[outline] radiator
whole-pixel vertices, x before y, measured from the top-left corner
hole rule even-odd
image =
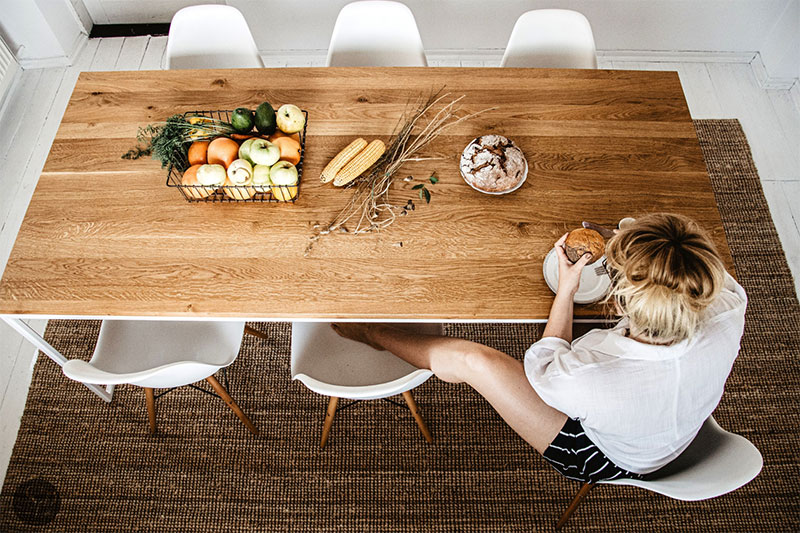
[[[11,51],[4,41],[0,37],[0,102],[2,102],[16,74],[19,69],[19,65]]]

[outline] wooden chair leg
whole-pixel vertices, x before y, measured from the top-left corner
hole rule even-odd
[[[402,392],[402,394],[421,432],[428,443],[432,443],[433,439],[432,435],[419,412],[417,405],[410,391]]]
[[[228,406],[253,434],[257,435],[259,432],[247,416],[236,403],[226,390],[213,375],[205,378],[215,391],[224,401]]]
[[[559,520],[555,529],[560,530],[580,504],[584,498],[595,485],[591,483],[584,483],[583,485]]]
[[[261,339],[270,340],[269,336],[265,334],[246,325],[244,329],[244,333],[261,338]]]
[[[331,428],[336,411],[339,399],[338,397],[331,397],[327,408],[326,415],[324,422],[321,439],[320,445],[320,449],[324,448],[328,439]]]
[[[149,423],[149,430],[150,434],[156,434],[156,424],[155,403],[154,388],[144,388],[146,399]]]

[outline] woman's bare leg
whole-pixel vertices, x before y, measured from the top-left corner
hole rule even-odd
[[[377,349],[385,349],[417,367],[430,369],[442,380],[455,383],[466,382],[485,398],[513,430],[542,454],[565,424],[567,416],[546,404],[533,389],[525,375],[522,362],[492,348],[462,339],[413,333],[382,324],[337,323],[332,326],[341,336],[369,344]]]

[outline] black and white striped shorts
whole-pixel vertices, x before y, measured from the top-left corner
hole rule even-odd
[[[566,477],[573,480],[592,483],[600,481],[621,478],[629,478],[642,479],[641,475],[620,468],[604,455],[602,451],[588,438],[580,422],[576,419],[568,418],[562,429],[545,451],[543,457],[557,470]]]

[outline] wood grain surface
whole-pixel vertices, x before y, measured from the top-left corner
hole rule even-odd
[[[661,72],[469,68],[285,68],[273,69],[83,73],[76,86],[23,223],[0,285],[0,314],[108,316],[243,317],[270,319],[329,318],[533,320],[546,318],[553,298],[542,276],[542,260],[560,235],[587,220],[611,225],[623,217],[664,210],[689,215],[711,232],[730,270],[732,262],[702,156],[677,73]],[[189,204],[177,190],[165,187],[166,172],[152,159],[131,161],[119,158],[134,144],[137,128],[187,110],[255,107],[262,101],[293,103],[309,112],[303,179],[297,204]],[[424,155],[441,158],[406,165],[398,176],[415,176],[410,184],[399,180],[391,194],[400,202],[417,198],[417,209],[382,233],[366,235],[338,234],[324,237],[304,256],[314,225],[329,222],[348,200],[351,192],[319,183],[319,174],[328,161],[356,136],[387,141],[407,102],[443,86],[455,97],[462,95],[464,112],[497,107],[447,132]],[[520,190],[505,196],[485,196],[466,185],[459,174],[458,157],[470,139],[489,132],[509,136],[525,153],[531,171]],[[411,187],[436,172],[431,204],[420,202]],[[578,307],[577,315],[597,315],[598,306]]]

